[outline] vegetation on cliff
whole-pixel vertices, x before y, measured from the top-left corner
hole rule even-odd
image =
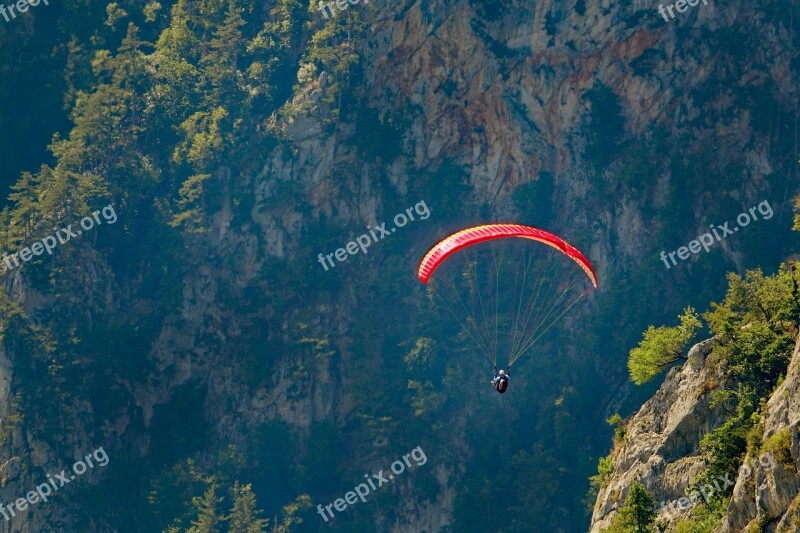
[[[784,194],[794,176],[780,172],[796,137],[781,91],[793,94],[791,80],[773,81],[785,71],[768,63],[778,55],[766,37],[783,38],[785,12],[753,16],[751,32],[705,32],[647,46],[641,60],[625,57],[644,45],[609,8],[601,11],[603,38],[579,25],[564,3],[538,4],[535,11],[511,2],[412,3],[364,22],[371,4],[334,12],[326,21],[308,0],[246,2],[240,0],[62,1],[16,25],[1,49],[11,64],[0,81],[0,131],[6,186],[15,185],[0,218],[0,245],[12,252],[108,202],[116,206],[121,222],[31,261],[5,277],[0,297],[0,329],[12,394],[0,428],[3,457],[21,457],[5,490],[10,495],[95,442],[105,444],[113,460],[106,479],[81,485],[42,512],[104,530],[175,531],[281,530],[311,531],[328,526],[308,506],[337,497],[393,450],[426,442],[432,465],[399,490],[420,506],[410,510],[389,493],[336,518],[349,531],[374,532],[376,519],[404,521],[427,512],[456,531],[493,530],[508,516],[507,531],[579,529],[587,519],[581,500],[587,476],[607,444],[606,406],[639,403],[645,392],[626,393],[623,354],[647,323],[675,310],[652,299],[665,294],[686,306],[718,293],[732,256],[746,264],[781,254],[770,227],[753,227],[731,248],[743,255],[713,253],[682,271],[663,272],[655,249],[735,213],[744,194]],[[484,402],[484,373],[453,322],[427,314],[410,284],[414,259],[438,233],[501,216],[568,232],[603,263],[604,277],[590,313],[554,334],[522,370],[514,391],[525,401],[495,405]],[[431,228],[399,234],[347,267],[324,273],[312,257],[334,249],[369,222],[360,209],[391,215],[409,206],[408,199],[432,204]],[[722,460],[750,423],[744,417],[708,447]],[[726,364],[773,369],[780,361],[732,355]],[[676,352],[671,349],[641,367],[641,378],[657,374]],[[775,173],[750,184],[745,165],[768,161]],[[546,19],[549,44],[534,52],[539,15]],[[386,66],[408,77],[369,84]],[[715,124],[733,131],[710,150]],[[770,29],[759,46],[738,46],[757,37],[756,24]],[[377,53],[396,61],[365,66],[365,55]],[[731,392],[749,402],[764,384]],[[680,332],[656,331],[680,344],[695,318]],[[704,58],[700,43],[713,43],[713,62]],[[772,342],[769,332],[741,343]],[[430,111],[439,102],[446,111],[446,121]],[[493,171],[492,194],[479,193]],[[698,222],[696,204],[710,205]],[[686,87],[665,75],[691,78]],[[606,459],[598,483],[614,466]],[[580,1],[577,14],[596,11]],[[644,226],[646,239],[627,231]],[[764,144],[767,152],[754,154],[749,147]],[[654,95],[652,87],[679,87]],[[620,441],[625,429],[612,417]],[[640,106],[642,95],[659,105]],[[756,62],[746,48],[766,56]]]
[[[628,363],[631,380],[638,384],[647,382],[679,360],[688,358],[684,352],[699,328],[706,327],[716,342],[704,364],[713,366],[731,385],[719,388],[707,383],[712,393],[712,405],[724,402],[730,414],[723,423],[702,437],[699,445],[706,467],[688,489],[687,493],[739,469],[747,457],[756,457],[767,452],[787,464],[792,464],[789,452],[788,432],[778,432],[767,442],[760,442],[763,431],[760,422],[768,399],[784,379],[800,327],[800,263],[791,260],[782,264],[774,275],[766,275],[759,269],[747,271],[743,276],[732,273],[728,275],[728,289],[722,302],[712,302],[709,310],[702,314],[703,324],[692,308],[687,308],[676,326],[649,327],[638,346],[631,350]],[[678,531],[712,532],[723,517],[733,487],[726,487],[715,492],[712,501],[702,502],[693,512],[693,517],[677,524]],[[611,473],[609,469],[614,452],[609,456],[600,460],[597,475],[591,478],[596,493]],[[620,515],[606,531],[623,532],[645,531]],[[642,497],[631,492],[620,510],[638,505]],[[647,531],[655,531],[655,519],[649,519]]]

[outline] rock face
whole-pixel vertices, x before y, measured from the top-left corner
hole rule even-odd
[[[221,286],[249,287],[272,259],[314,264],[313,254],[301,249],[304,234],[320,225],[346,240],[346,228],[384,220],[395,213],[389,206],[410,191],[422,191],[433,209],[461,209],[442,200],[445,184],[437,172],[447,164],[464,172],[464,183],[476,205],[486,205],[486,219],[520,215],[511,196],[518,187],[551,175],[553,188],[539,203],[558,207],[553,225],[569,238],[581,236],[602,280],[650,261],[661,268],[647,246],[671,222],[653,214],[669,208],[670,188],[677,188],[686,218],[703,219],[710,202],[707,195],[691,195],[672,173],[680,161],[714,151],[713,189],[724,189],[724,201],[737,205],[759,200],[777,176],[790,175],[794,159],[781,152],[788,140],[783,113],[794,104],[799,87],[793,52],[783,44],[792,41],[776,1],[704,5],[666,24],[649,1],[467,1],[378,3],[364,10],[368,37],[358,47],[363,59],[361,85],[348,92],[359,109],[375,110],[382,125],[392,118],[403,126],[390,139],[398,150],[367,154],[353,114],[329,129],[314,86],[300,91],[311,112],[281,126],[286,143],[265,156],[260,172],[232,177],[231,169],[219,168],[220,182],[236,179],[242,197],[256,199],[247,222],[233,224],[233,193],[223,192],[209,233],[193,242],[186,255],[204,264],[187,272],[173,313],[157,326],[149,356],[155,369],[136,383],[126,379],[121,386],[131,391],[129,415],[116,418],[101,431],[103,442],[145,457],[149,452],[145,439],[129,437],[132,426],[149,424],[157,407],[167,403],[177,388],[196,380],[209,388],[203,411],[215,434],[240,438],[248,429],[267,420],[281,420],[302,431],[317,421],[331,421],[339,430],[357,418],[351,370],[368,359],[354,348],[354,318],[370,293],[344,289],[334,303],[307,298],[301,303],[318,316],[309,326],[309,337],[330,337],[334,356],[288,349],[274,355],[273,380],[249,395],[230,371],[240,331],[253,325],[223,311]],[[691,365],[672,370],[658,395],[641,409],[618,456],[616,473],[595,506],[592,531],[607,523],[631,480],[639,478],[662,499],[676,499],[698,470],[697,441],[723,420],[724,406],[710,407],[710,393],[724,379],[703,363],[709,345],[703,343],[690,354]],[[394,531],[439,531],[452,522],[460,469],[437,467],[440,491],[423,503],[409,496],[394,524],[383,524]],[[107,287],[124,309],[110,310],[108,320],[129,324],[148,316],[152,302],[135,299],[141,279],[116,280],[110,269],[96,268],[75,299],[90,302]],[[759,512],[777,516],[794,496],[785,485],[756,480],[759,492],[736,486],[743,496],[735,524],[755,520]],[[621,173],[629,158],[606,153],[608,164],[596,169],[589,153],[653,139],[656,131],[671,140],[654,142],[659,151],[645,155],[652,168]],[[0,353],[0,417],[12,411],[15,353]],[[7,291],[30,316],[51,305],[26,288],[24,278],[6,278]],[[0,499],[6,502],[37,482],[36,476],[12,463],[6,471],[11,483],[0,488]],[[78,415],[63,423],[78,442],[59,443],[76,454],[90,450],[93,427]],[[271,326],[264,337],[287,337],[292,310],[276,304],[258,311]],[[42,531],[42,524],[71,516],[63,507],[51,506],[8,527],[16,531]],[[37,466],[56,455],[33,438],[17,430],[12,439],[15,451],[32,455]],[[607,108],[615,111],[598,120],[614,120],[620,143],[598,143],[590,117]],[[380,377],[388,332],[375,329],[369,361]],[[788,399],[774,406],[775,428],[796,422],[797,406]],[[732,54],[721,43],[717,30],[731,38],[755,37],[757,46]],[[303,366],[306,395],[288,389],[285,378]],[[735,161],[748,186],[728,182],[727,162]],[[142,260],[142,278],[158,274],[159,267]],[[720,244],[725,259],[740,259],[727,242]],[[589,94],[600,87],[611,96],[592,102]],[[381,459],[381,453],[365,450],[361,462]],[[308,85],[328,86],[326,72]],[[447,446],[460,450],[457,430]],[[280,288],[268,287],[280,304]],[[594,402],[602,412],[608,397]],[[734,89],[753,91],[741,99]],[[403,251],[409,258],[425,250]]]
[[[724,372],[703,363],[715,340],[710,339],[694,346],[689,353],[689,364],[670,370],[665,381],[656,394],[627,422],[624,443],[612,452],[615,470],[599,494],[594,507],[590,531],[597,533],[608,526],[632,483],[638,480],[652,493],[661,506],[656,519],[666,524],[666,531],[673,531],[676,521],[691,516],[694,504],[704,496],[695,492],[686,498],[686,490],[703,468],[699,450],[700,439],[708,432],[722,424],[728,416],[728,407],[723,403],[710,407],[711,392],[726,384]],[[800,520],[798,509],[800,489],[800,442],[798,431],[800,420],[800,401],[795,393],[800,385],[800,337],[798,337],[786,379],[775,391],[768,401],[764,425],[764,441],[778,432],[788,432],[791,444],[791,461],[787,464],[768,454],[749,461],[736,472],[732,472],[708,490],[715,490],[733,484],[733,494],[722,524],[717,527],[716,533],[738,532],[750,527],[760,526],[764,532],[798,531]]]
[[[790,443],[791,457],[788,463],[778,463],[773,470],[763,469],[757,472],[755,479],[737,482],[728,510],[725,528],[719,531],[730,532],[739,531],[751,525],[760,526],[764,532],[792,532],[800,530],[800,516],[797,509],[800,504],[800,434],[798,426],[800,422],[800,398],[797,393],[800,388],[800,338],[794,351],[786,378],[769,399],[764,420],[764,433],[762,438],[765,440],[780,432],[787,432]]]
[[[670,370],[665,381],[654,397],[647,401],[626,425],[625,443],[613,453],[615,470],[609,482],[599,494],[594,507],[590,531],[594,533],[609,525],[617,507],[624,501],[631,483],[638,480],[660,501],[673,501],[685,496],[685,490],[702,469],[702,460],[699,454],[699,440],[706,433],[725,421],[725,406],[721,404],[711,408],[711,391],[724,384],[724,379],[713,367],[702,365],[686,364]],[[710,339],[694,346],[689,352],[691,361],[703,361],[713,345],[714,340]]]

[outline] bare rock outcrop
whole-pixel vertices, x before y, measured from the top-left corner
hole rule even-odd
[[[711,393],[726,383],[727,378],[721,368],[705,361],[715,340],[710,339],[694,346],[688,354],[689,363],[680,368],[673,368],[656,394],[634,415],[627,421],[624,440],[612,453],[615,469],[600,493],[595,504],[590,531],[597,533],[608,527],[634,481],[640,481],[662,505],[656,520],[666,526],[665,532],[674,531],[677,522],[692,515],[696,500],[683,499],[684,505],[669,505],[686,497],[687,489],[704,468],[699,452],[700,441],[705,434],[722,424],[730,413],[729,407],[723,403],[711,407]],[[798,338],[785,380],[772,394],[766,405],[762,441],[788,441],[788,450],[783,445],[757,458],[748,458],[738,472],[732,472],[723,483],[734,483],[733,491],[725,516],[714,533],[728,533],[755,530],[767,533],[800,531],[800,431],[800,399],[796,393],[800,385],[800,338]]]
[[[800,398],[796,393],[800,385],[800,338],[798,338],[786,378],[769,399],[764,420],[764,433],[761,439],[765,441],[781,433],[785,433],[790,444],[789,454],[775,458],[778,462],[773,470],[763,469],[757,472],[753,482],[749,483],[745,480],[738,480],[728,508],[725,524],[719,529],[719,533],[739,531],[751,525],[759,525],[764,533],[797,531],[800,527],[800,516],[798,516],[798,498],[800,494],[800,478],[797,471],[800,466],[800,436],[797,431],[800,420]]]
[[[715,341],[710,339],[693,346],[689,353],[690,364],[671,369],[660,389],[626,424],[624,442],[613,453],[615,470],[597,498],[593,513],[590,531],[595,533],[608,526],[618,507],[624,500],[632,482],[639,480],[659,501],[671,502],[685,496],[685,490],[702,469],[702,460],[699,454],[699,442],[703,435],[723,423],[726,415],[726,404],[711,405],[711,392],[724,384],[725,377],[713,366],[703,364]]]

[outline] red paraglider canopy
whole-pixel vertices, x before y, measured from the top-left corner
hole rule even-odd
[[[598,287],[597,277],[592,266],[584,255],[578,250],[562,239],[548,232],[532,227],[515,224],[491,224],[465,229],[445,238],[434,246],[423,258],[418,269],[418,276],[421,281],[426,284],[436,268],[450,256],[458,251],[475,244],[496,239],[517,237],[531,239],[548,245],[560,251],[575,261],[588,275],[594,287]]]

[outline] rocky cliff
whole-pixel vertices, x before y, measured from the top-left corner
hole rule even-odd
[[[712,495],[733,486],[733,493],[722,520],[714,531],[721,533],[745,531],[789,532],[798,530],[797,509],[800,493],[800,479],[798,475],[799,439],[796,391],[800,384],[800,338],[798,338],[785,380],[768,399],[761,440],[765,442],[782,431],[788,435],[791,445],[791,455],[778,457],[771,452],[755,457],[747,457],[741,466],[698,490],[692,490],[693,484],[706,467],[700,448],[700,439],[730,418],[731,406],[725,402],[713,402],[714,392],[733,385],[725,369],[719,365],[705,363],[715,339],[710,339],[694,346],[689,353],[689,361],[681,367],[671,369],[659,391],[625,422],[625,436],[611,455],[615,468],[599,495],[594,507],[590,531],[598,533],[609,526],[619,506],[624,500],[632,483],[639,480],[658,501],[656,520],[667,531],[675,531],[678,522],[694,516],[698,505],[709,501]]]
[[[201,174],[215,186],[201,196],[207,231],[181,234],[161,219],[190,172],[172,166],[173,145],[160,160],[152,153],[173,139],[195,108],[176,120],[172,110],[197,99],[193,92],[176,98],[157,73],[171,65],[163,55],[128,65],[139,77],[124,89],[158,87],[157,97],[139,103],[144,112],[167,100],[162,116],[120,132],[119,109],[141,109],[126,101],[98,120],[110,129],[75,137],[88,152],[58,150],[56,160],[82,179],[91,171],[118,182],[120,231],[76,244],[53,262],[13,273],[1,281],[11,303],[0,365],[0,417],[20,417],[17,392],[31,402],[26,425],[5,425],[8,457],[26,458],[8,465],[0,495],[7,502],[39,483],[42,474],[103,444],[114,461],[128,467],[115,477],[117,493],[135,492],[142,510],[170,490],[136,475],[142,461],[158,473],[189,457],[210,468],[240,460],[227,447],[248,451],[247,471],[255,471],[274,509],[301,493],[328,494],[424,438],[430,439],[430,476],[420,489],[408,481],[396,490],[396,499],[365,511],[364,527],[396,532],[494,526],[491,508],[514,506],[518,530],[574,531],[586,524],[580,503],[589,458],[603,452],[602,418],[628,395],[621,354],[652,316],[652,295],[686,293],[691,274],[710,292],[726,269],[782,253],[755,229],[736,243],[723,242],[715,259],[691,261],[682,272],[663,272],[656,256],[665,241],[678,246],[710,222],[722,222],[767,196],[781,210],[796,176],[796,98],[800,82],[795,62],[794,8],[782,1],[709,3],[666,23],[648,2],[474,1],[359,3],[366,29],[351,45],[360,67],[333,103],[326,100],[333,75],[323,71],[301,80],[277,111],[260,117],[241,143]],[[579,245],[597,266],[602,292],[588,306],[598,328],[593,336],[573,322],[573,341],[517,385],[527,402],[489,405],[473,386],[480,369],[449,362],[427,372],[450,388],[412,398],[403,357],[417,335],[420,289],[413,277],[415,262],[436,236],[477,221],[512,219],[545,225]],[[629,480],[642,475],[664,497],[675,497],[700,467],[693,455],[700,435],[724,420],[725,404],[712,406],[708,394],[725,379],[701,363],[706,348],[700,346],[697,364],[672,371],[657,399],[647,403],[628,437],[642,444],[619,450],[618,478],[600,495],[592,528],[609,519]],[[341,246],[355,234],[422,199],[432,208],[431,225],[413,230],[331,272],[321,270],[315,257]],[[11,522],[0,522],[1,531],[105,529],[103,512],[69,507],[66,494],[61,505],[48,505]],[[548,490],[510,483],[493,488],[481,469],[500,453],[547,481]],[[498,416],[517,424],[519,442],[497,444],[490,425]],[[63,68],[91,70],[93,56],[76,47]],[[263,454],[268,447],[278,448],[295,437],[284,461]],[[792,404],[775,402],[774,419],[792,420]],[[766,493],[772,513],[780,510],[789,493]],[[124,505],[113,501],[102,508],[119,521]],[[83,89],[110,100],[118,93],[94,86]],[[79,394],[61,389],[70,381],[87,385]],[[159,185],[152,197],[137,189],[142,183]],[[318,449],[330,453],[327,461],[311,458]],[[740,522],[753,509],[743,498]],[[109,150],[88,153],[106,138]],[[100,71],[108,57],[100,52],[95,62]],[[117,144],[136,137],[126,153]],[[40,414],[54,414],[56,422],[43,423]],[[136,164],[116,164],[131,153]],[[202,2],[209,12],[222,2]],[[490,494],[476,505],[473,494]],[[119,2],[133,12],[137,2]]]

